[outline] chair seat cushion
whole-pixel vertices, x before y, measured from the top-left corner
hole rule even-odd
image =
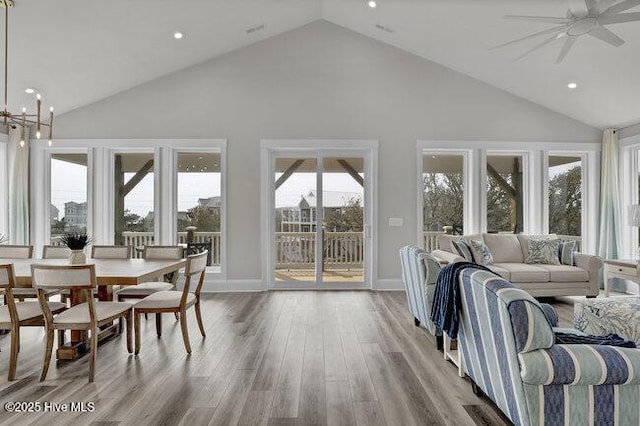
[[[171,290],[173,287],[171,283],[161,282],[147,282],[136,285],[123,287],[123,289],[117,292],[117,295],[122,297],[131,296],[144,296],[152,294],[160,291]]]
[[[146,297],[137,303],[135,305],[135,309],[156,309],[177,308],[180,306],[180,302],[182,295],[182,291],[161,291],[152,294]],[[195,301],[195,296],[192,292],[187,295],[186,305],[189,306]]]
[[[89,324],[90,322],[89,308],[87,303],[83,303],[74,306],[54,317],[54,324]],[[132,304],[125,302],[95,302],[96,319],[98,322],[123,313],[132,308]]]
[[[42,312],[40,307],[39,302],[16,302],[16,308],[19,321],[23,321],[41,316]],[[0,324],[4,325],[11,323],[8,306],[0,306]],[[65,304],[58,302],[49,302],[50,311],[56,311],[65,308]]]
[[[35,288],[27,287],[20,287],[12,289],[14,296],[19,297],[28,296],[37,297],[37,291]],[[59,293],[60,290],[56,289],[45,289],[44,291],[45,295],[50,295]]]

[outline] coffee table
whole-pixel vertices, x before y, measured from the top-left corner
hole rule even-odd
[[[604,260],[603,276],[604,286],[604,294],[605,298],[609,297],[609,280],[612,278],[619,278],[632,281],[640,285],[640,263],[634,260],[606,259],[608,260]]]

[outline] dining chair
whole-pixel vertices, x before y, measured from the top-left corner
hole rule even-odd
[[[191,349],[188,332],[186,310],[194,305],[197,322],[202,336],[207,337],[202,321],[200,306],[200,294],[206,271],[208,253],[206,252],[187,256],[184,287],[181,291],[173,290],[167,290],[156,292],[144,298],[134,305],[135,349],[135,355],[139,354],[140,348],[140,314],[151,313],[156,313],[157,335],[161,338],[161,313],[179,313],[179,320],[186,352],[191,354]],[[190,288],[195,285],[195,289]]]
[[[68,259],[71,253],[71,249],[65,246],[43,245],[42,258],[45,259]]]
[[[11,349],[8,376],[9,381],[14,380],[16,371],[18,355],[20,348],[20,327],[27,326],[35,326],[44,327],[44,319],[40,304],[38,301],[28,302],[16,302],[13,295],[14,288],[16,279],[13,264],[0,264],[0,290],[5,293],[6,304],[0,307],[0,330],[9,330],[11,335]],[[52,313],[57,314],[65,310],[67,306],[59,302],[46,302]]]
[[[213,243],[211,237],[207,241],[201,242],[188,242],[186,248],[186,255],[191,255],[201,253],[205,251],[209,252],[208,253],[207,260],[207,266],[211,266],[212,264]]]
[[[31,259],[33,256],[33,245],[0,245],[0,259]],[[36,291],[30,287],[14,287],[12,292],[14,297],[20,301],[24,301],[24,299],[32,298],[36,298]],[[47,297],[57,292],[55,291],[48,291],[46,295]],[[5,305],[9,304],[8,303],[6,296],[5,297]]]
[[[95,264],[71,265],[43,265],[33,264],[31,266],[33,285],[38,291],[38,298],[43,312],[46,331],[46,344],[40,381],[44,381],[48,371],[53,348],[53,336],[54,330],[75,330],[88,331],[90,335],[89,343],[90,353],[89,382],[94,382],[96,356],[98,340],[99,327],[111,323],[115,320],[124,317],[126,321],[127,352],[132,353],[132,341],[131,337],[132,321],[132,305],[125,302],[107,302],[95,301],[92,295],[92,291],[96,286]],[[44,296],[44,290],[51,288],[62,288],[82,292],[85,302],[76,305],[56,315],[50,310]]]
[[[93,245],[91,252],[91,258],[96,259],[128,259],[132,257],[132,246],[126,245]]]
[[[6,245],[2,244],[0,247],[0,259],[28,259],[32,258],[33,254],[33,245]]]
[[[124,286],[121,290],[116,293],[118,302],[128,299],[142,299],[151,294],[159,291],[170,290],[175,290],[178,276],[178,272],[173,272],[168,282],[162,279],[166,277],[157,277],[156,281],[145,282],[137,285],[129,286]],[[144,246],[143,251],[143,258],[149,260],[178,260],[183,258],[184,247],[180,246]],[[157,332],[161,335],[161,328]],[[145,318],[148,316],[145,313]],[[178,318],[176,313],[176,320]]]

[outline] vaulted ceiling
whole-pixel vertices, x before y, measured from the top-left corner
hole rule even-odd
[[[78,0],[16,0],[16,6],[10,10],[9,43],[9,101],[14,110],[23,105],[31,106],[34,102],[24,92],[25,87],[35,87],[43,94],[45,107],[52,103],[59,114],[86,105],[135,86],[319,19],[323,19],[433,61],[596,127],[623,127],[640,121],[640,23],[624,23],[609,26],[626,43],[619,47],[612,47],[593,37],[580,37],[564,62],[555,64],[562,41],[553,42],[516,62],[516,57],[542,41],[544,36],[492,51],[493,46],[553,27],[551,23],[506,21],[505,14],[565,17],[571,0],[378,0],[374,10],[363,0],[115,0],[108,2]],[[186,34],[182,40],[172,38],[176,30]],[[572,81],[578,83],[578,89],[569,90],[566,85]],[[626,12],[640,12],[639,6]]]

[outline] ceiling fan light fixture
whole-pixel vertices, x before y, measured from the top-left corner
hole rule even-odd
[[[177,40],[179,40],[183,38],[184,36],[185,35],[181,32],[177,31],[178,32],[174,32],[173,37]]]
[[[376,8],[377,6],[377,2],[374,0],[369,0],[368,3],[367,3],[370,8]]]
[[[571,90],[573,90],[577,88],[578,86],[579,85],[575,82],[570,82],[567,84],[567,88]]]
[[[29,87],[24,89],[25,93],[29,94],[33,94],[37,92],[37,89]]]

